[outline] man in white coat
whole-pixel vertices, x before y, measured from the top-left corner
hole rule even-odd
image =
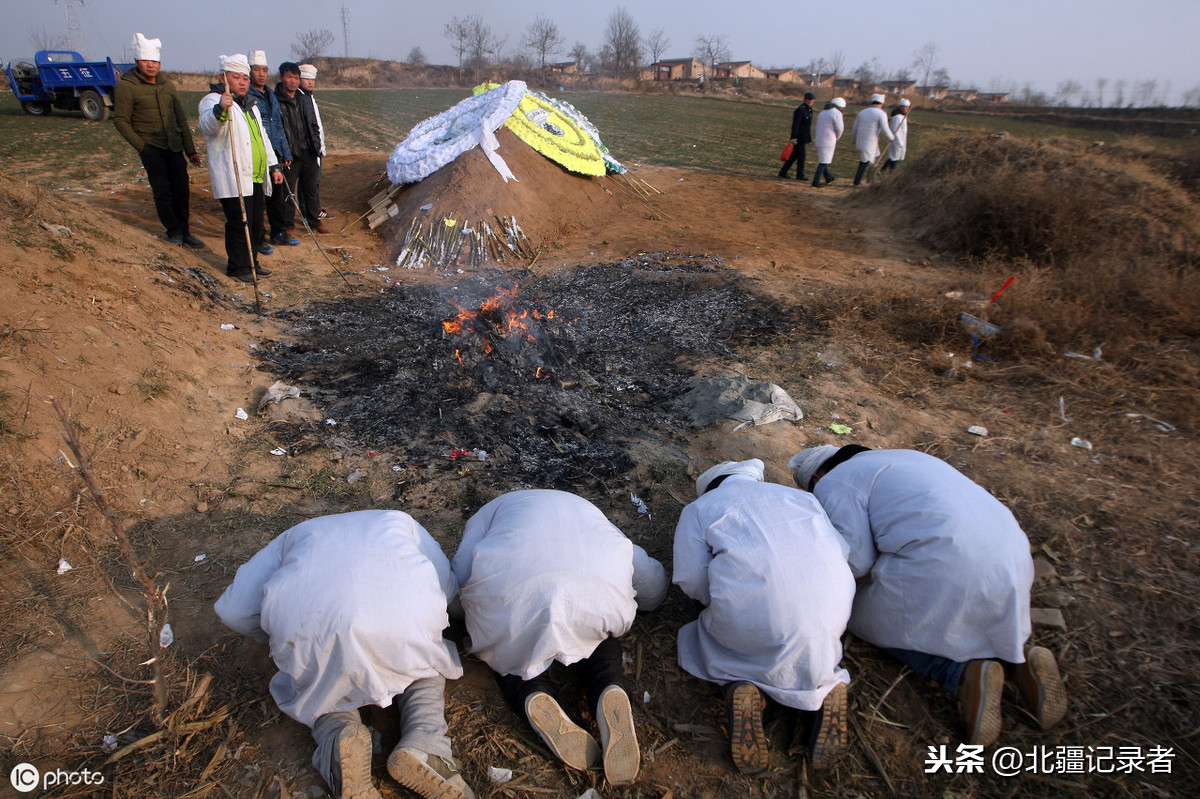
[[[817,116],[814,141],[818,162],[818,166],[814,174],[812,186],[819,188],[834,182],[834,177],[829,168],[834,156],[837,142],[844,133],[844,123],[842,112],[846,105],[845,100],[840,97],[834,97]],[[821,183],[823,176],[826,183]]]
[[[789,463],[798,486],[813,492],[850,548],[849,565],[859,583],[848,630],[882,649],[959,696],[971,746],[994,744],[1002,729],[1001,699],[1007,663],[1019,690],[1041,727],[1050,728],[1066,715],[1066,697],[1056,661],[1049,649],[1027,645],[1031,630],[1030,599],[1033,571],[1028,539],[1009,510],[984,489],[938,458],[913,450],[869,450],[856,444],[839,448],[827,445],[800,451]]]
[[[763,482],[762,460],[720,463],[699,476],[696,485],[698,498],[683,509],[675,532],[673,582],[704,607],[697,620],[684,626],[678,633],[679,665],[693,676],[726,686],[733,762],[741,772],[755,774],[768,768],[768,748],[762,725],[763,693],[782,705],[801,711],[802,732],[813,767],[824,767],[845,743],[848,720],[846,700],[849,675],[841,666],[843,636],[856,587],[846,560],[846,546],[812,496],[785,486]]]
[[[654,610],[664,599],[668,586],[664,567],[634,544],[591,503],[570,493],[551,490],[523,490],[504,494],[489,502],[469,519],[451,566],[461,585],[461,608],[470,638],[470,650],[494,671],[503,696],[515,713],[524,716],[553,753],[568,766],[585,770],[602,760],[606,779],[613,785],[633,782],[641,764],[629,697],[625,688],[619,637],[630,629],[637,611]],[[583,680],[588,703],[600,733],[600,746],[588,732],[571,721],[558,702],[555,684],[548,672],[555,661],[567,666]]]
[[[887,150],[887,159],[879,171],[894,170],[898,162],[906,158],[907,145],[908,117],[911,104],[908,99],[901,99],[889,118],[889,127],[894,137]]]
[[[263,219],[265,208],[265,198],[271,194],[272,183],[279,184],[283,179],[276,156],[256,103],[250,94],[250,68],[248,58],[243,54],[221,57],[222,85],[203,97],[199,104],[199,126],[206,139],[213,196],[220,200],[226,221],[224,231],[228,275],[243,282],[253,282],[253,268],[261,278],[271,272],[257,266],[257,256],[264,239]],[[251,233],[248,247],[246,229]]]
[[[879,140],[881,136],[890,142],[895,138],[889,126],[887,116],[882,107],[886,96],[879,94],[873,94],[869,107],[856,115],[852,130],[859,157],[859,163],[853,185],[860,186],[865,174],[869,183],[874,181],[874,164],[881,154]]]
[[[271,693],[282,712],[310,728],[318,746],[312,760],[335,796],[345,799],[382,799],[371,780],[372,736],[357,712],[362,705],[395,706],[400,716],[401,738],[387,761],[388,771],[397,781],[427,798],[474,799],[455,766],[444,711],[444,681],[463,675],[457,649],[441,635],[449,621],[446,605],[459,589],[447,559],[436,542],[413,518],[399,511],[363,511],[310,519],[285,531],[238,569],[235,579],[214,606],[221,621],[236,631],[268,644],[278,671],[270,681]]]

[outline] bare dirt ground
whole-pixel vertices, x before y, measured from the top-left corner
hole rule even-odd
[[[827,442],[924,449],[950,461],[1014,507],[1042,564],[1033,605],[1062,612],[1063,627],[1036,626],[1034,637],[1059,655],[1072,704],[1064,725],[1042,733],[1008,696],[1003,742],[1025,752],[1096,748],[1171,749],[1170,773],[1152,773],[1149,760],[1108,772],[924,773],[927,747],[962,741],[952,698],[861,642],[848,641],[852,726],[850,750],[829,771],[811,773],[791,739],[793,719],[776,707],[768,715],[773,770],[766,779],[743,778],[731,767],[720,691],[686,676],[675,664],[674,633],[695,612],[677,591],[624,638],[638,709],[644,768],[636,785],[620,788],[559,766],[503,704],[482,663],[464,657],[467,677],[447,687],[451,733],[466,776],[481,796],[577,796],[590,787],[613,797],[956,796],[1058,795],[1189,796],[1200,790],[1197,764],[1195,428],[1193,420],[1142,408],[1174,429],[1134,416],[1088,382],[1106,363],[1072,362],[1072,372],[1034,389],[1012,377],[1020,363],[974,360],[944,292],[997,289],[891,224],[893,209],[863,203],[843,181],[819,192],[798,181],[737,178],[647,166],[634,173],[654,190],[646,196],[576,177],[543,196],[503,199],[478,165],[441,188],[463,216],[514,213],[543,252],[520,281],[569,269],[677,254],[723,259],[717,272],[811,321],[775,332],[766,343],[692,365],[697,373],[741,374],[782,384],[806,412],[803,422],[740,428],[725,422],[668,441],[658,435],[628,442],[635,464],[625,482],[586,494],[634,539],[667,562],[674,519],[693,494],[690,479],[719,460],[761,457],[770,480],[790,484],[786,461],[799,448]],[[211,608],[240,563],[282,530],[306,517],[369,507],[400,507],[420,520],[452,555],[465,518],[499,490],[522,487],[515,477],[449,458],[453,446],[494,448],[504,442],[444,441],[441,457],[415,459],[401,446],[369,451],[352,435],[292,445],[328,416],[305,385],[301,399],[255,414],[259,399],[277,377],[259,357],[270,343],[291,341],[290,324],[307,306],[462,280],[454,270],[395,268],[396,230],[344,223],[364,213],[365,190],[383,171],[380,157],[345,154],[326,163],[324,205],[339,215],[321,241],[332,266],[309,238],[261,259],[275,273],[261,283],[264,316],[254,314],[252,289],[225,278],[220,209],[206,194],[206,174],[193,172],[193,230],[208,247],[194,254],[161,242],[145,184],[81,199],[4,179],[0,244],[1,531],[3,535],[0,730],[4,765],[105,769],[103,796],[320,796],[307,730],[279,714],[266,691],[272,667],[265,648],[223,629]],[[66,409],[91,452],[92,467],[137,548],[167,589],[175,642],[163,656],[170,680],[167,733],[152,739],[140,623],[104,582],[136,601],[136,591],[103,523],[82,498],[51,402]],[[930,299],[930,345],[882,336],[839,320]],[[386,797],[403,796],[377,760],[376,776]],[[1195,396],[1163,389],[1171,408],[1194,407]],[[492,766],[513,769],[513,783],[489,785]],[[116,736],[119,760],[105,767],[104,735]],[[638,515],[628,493],[645,498],[654,515]],[[834,435],[830,423],[851,425],[851,435]],[[1070,446],[1073,436],[1091,441],[1093,450]],[[965,432],[971,424],[989,428],[983,438]],[[380,718],[385,746],[395,730]],[[60,557],[75,568],[57,575]]]

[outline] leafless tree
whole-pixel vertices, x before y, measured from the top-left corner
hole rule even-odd
[[[931,78],[934,85],[949,87],[952,82],[948,70],[944,68],[940,67],[933,71]]]
[[[828,66],[825,58],[816,58],[810,62],[807,68],[807,72],[813,76],[816,84],[820,84],[823,78],[827,73]]]
[[[471,17],[461,18],[454,16],[444,27],[443,35],[449,40],[452,50],[457,54],[459,70],[463,65],[463,60],[468,48],[467,44],[471,27]]]
[[[1131,104],[1136,101],[1137,104],[1142,107],[1151,107],[1163,104],[1159,98],[1157,79],[1147,79],[1149,80],[1139,81],[1133,86],[1134,97],[1131,98]]]
[[[1104,108],[1104,91],[1108,82],[1108,78],[1098,77],[1095,81],[1097,96],[1097,107]]]
[[[296,61],[301,63],[308,62],[323,55],[334,42],[336,37],[329,29],[313,29],[298,34],[292,45],[291,54]]]
[[[473,68],[475,73],[475,81],[479,80],[480,72],[499,52],[504,46],[506,39],[497,37],[491,27],[478,15],[472,15],[467,18],[468,24],[468,33],[466,41],[466,47],[467,65]]]
[[[1181,101],[1184,107],[1195,108],[1200,108],[1200,83],[1183,93]]]
[[[66,38],[61,36],[56,36],[50,33],[48,29],[43,26],[42,27],[31,29],[27,35],[27,40],[35,51],[63,49],[66,44]]]
[[[1119,79],[1114,82],[1115,99],[1114,97],[1113,107],[1120,108],[1125,105],[1125,97],[1126,81],[1123,79]]]
[[[642,57],[641,40],[639,27],[631,14],[623,7],[619,7],[609,15],[606,27],[604,45],[611,50],[611,65],[613,74],[619,78],[630,76],[636,76],[638,67]]]
[[[570,52],[570,56],[577,68],[582,69],[587,61],[589,56],[587,48],[582,42],[576,42]]]
[[[644,38],[644,42],[652,62],[657,63],[665,53],[672,42],[667,36],[665,30],[661,29],[657,29],[647,34]]]
[[[696,58],[706,64],[710,69],[715,71],[716,64],[731,60],[729,37],[723,34],[711,34],[697,37],[695,41],[695,54]]]
[[[522,38],[522,44],[529,48],[538,55],[541,68],[545,68],[547,55],[555,54],[561,51],[564,40],[556,24],[551,20],[540,15],[527,29]]]
[[[1072,104],[1072,99],[1082,91],[1082,85],[1077,81],[1073,79],[1070,79],[1059,82],[1055,96],[1056,104],[1063,106],[1067,106]]]
[[[922,85],[927,87],[931,85],[930,78],[937,66],[938,46],[935,42],[929,41],[913,52],[913,61],[912,66],[922,78]]]
[[[414,46],[406,58],[405,62],[412,65],[423,65],[427,63],[427,57],[423,50],[420,46]]]
[[[845,65],[845,55],[840,49],[835,51],[826,61],[826,64],[829,69],[829,74],[836,79],[843,69]]]

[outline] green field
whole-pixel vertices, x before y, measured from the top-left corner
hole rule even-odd
[[[738,101],[705,97],[626,93],[566,92],[559,95],[591,118],[614,156],[628,165],[646,163],[763,177],[773,176],[780,165],[778,156],[790,128],[793,103],[778,101]],[[50,189],[74,190],[120,185],[137,179],[141,164],[110,123],[87,123],[78,112],[58,112],[42,119],[25,115],[12,95],[0,94],[0,169],[12,176],[35,180]],[[463,89],[334,89],[320,92],[321,106],[331,148],[336,152],[378,152],[384,159],[416,123],[446,109],[469,94]],[[1146,148],[1174,148],[1178,142],[1073,127],[1041,124],[1015,118],[917,109],[911,117],[909,156],[914,158],[949,134],[982,130],[1040,137],[1062,136]],[[857,160],[848,132],[857,108],[851,105],[846,114],[847,133],[840,142],[832,170],[841,178],[851,177]],[[182,92],[187,108],[195,108],[202,92]]]

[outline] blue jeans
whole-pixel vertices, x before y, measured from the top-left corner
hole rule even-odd
[[[967,663],[953,661],[947,658],[908,650],[896,649],[885,649],[886,652],[928,678],[942,685],[952,694],[957,695],[959,684],[966,667]]]
[[[813,182],[813,186],[819,186],[823,175],[825,177],[827,182],[833,180],[833,177],[830,171],[828,163],[819,163],[814,174]]]

